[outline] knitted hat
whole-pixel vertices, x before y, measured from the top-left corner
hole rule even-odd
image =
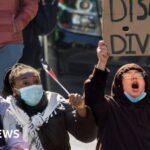
[[[150,90],[147,89],[149,88],[148,83],[147,74],[143,68],[138,65],[134,63],[132,63],[124,65],[120,68],[119,68],[115,75],[112,85],[111,94],[114,98],[115,96],[119,97],[122,96],[123,92],[122,78],[123,74],[129,71],[130,70],[138,70],[138,71],[143,73],[145,82],[145,90],[146,92]]]

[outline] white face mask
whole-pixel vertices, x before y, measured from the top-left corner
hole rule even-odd
[[[30,86],[24,87],[19,89],[19,90],[21,97],[21,98],[27,105],[32,106],[36,106],[40,101],[43,95],[43,89],[42,85],[32,85]]]

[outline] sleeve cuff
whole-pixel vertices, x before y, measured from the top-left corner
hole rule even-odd
[[[109,72],[110,72],[108,68],[107,67],[104,71],[99,69],[95,66],[92,74],[93,78],[97,80],[106,80]]]

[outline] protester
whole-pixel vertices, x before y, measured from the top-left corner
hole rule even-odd
[[[79,140],[85,142],[89,142],[95,139],[96,135],[96,127],[94,118],[89,108],[85,104],[84,100],[81,95],[75,94],[69,94],[69,100],[64,99],[60,94],[47,91],[43,91],[41,80],[40,76],[38,71],[30,66],[23,64],[17,64],[9,71],[5,79],[5,87],[4,92],[5,96],[8,95],[6,99],[10,104],[10,108],[9,109],[12,114],[16,117],[16,124],[18,124],[21,129],[23,138],[25,141],[29,143],[31,150],[70,150],[69,138],[68,131]],[[8,124],[12,124],[8,118]]]
[[[7,70],[17,62],[21,58],[23,49],[22,36],[22,31],[25,27],[33,18],[36,15],[38,7],[38,0],[0,0],[0,93],[3,87],[3,81],[6,71]]]
[[[25,143],[21,137],[21,135],[19,131],[20,130],[15,130],[13,123],[10,127],[10,130],[5,129],[7,128],[6,125],[7,127],[7,122],[5,122],[5,118],[7,121],[8,117],[7,119],[9,112],[7,112],[7,107],[8,109],[9,105],[1,96],[0,99],[0,150],[28,150],[29,147],[27,143]],[[15,121],[15,119],[12,115],[11,118],[8,118],[12,121],[11,122]]]
[[[146,150],[150,149],[150,93],[147,74],[143,68],[136,64],[132,63],[123,65],[116,73],[112,84],[111,95],[105,95],[106,84],[107,78],[109,71],[106,67],[107,67],[107,63],[109,58],[109,54],[106,43],[104,41],[100,41],[98,45],[97,52],[98,62],[94,69],[93,73],[89,77],[85,82],[84,89],[85,87],[85,101],[88,106],[90,106],[93,112],[99,129],[98,134],[97,150]]]

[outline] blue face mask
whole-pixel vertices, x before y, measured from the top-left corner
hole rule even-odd
[[[130,96],[127,92],[124,92],[125,95],[128,99],[130,101],[134,103],[135,103],[143,99],[147,94],[146,92],[142,92],[141,95],[137,96],[139,97],[134,97]]]
[[[36,106],[40,101],[43,95],[43,90],[42,85],[32,85],[30,86],[24,87],[19,89],[19,90],[21,97],[21,98],[27,105],[32,106]]]

